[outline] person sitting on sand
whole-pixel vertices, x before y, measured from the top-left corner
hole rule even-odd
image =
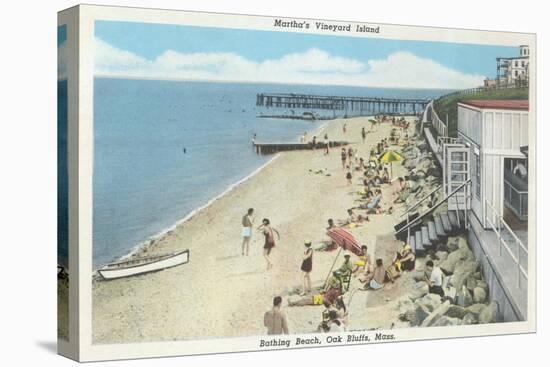
[[[346,331],[343,321],[339,319],[337,311],[331,310],[333,311],[329,311],[329,313],[328,332],[342,332]]]
[[[308,294],[311,290],[311,281],[310,274],[312,270],[312,266],[313,250],[311,247],[311,241],[307,241],[304,243],[305,249],[302,260],[301,269],[303,276],[303,291],[302,295]]]
[[[358,273],[363,272],[368,272],[371,266],[371,259],[369,254],[368,253],[368,249],[366,245],[362,245],[361,248],[361,252],[359,256],[358,257],[359,259],[355,262],[354,267],[353,271],[352,269],[352,273],[355,277]]]
[[[325,308],[322,312],[322,320],[317,329],[320,332],[327,332],[329,328],[330,317],[329,314],[332,311],[338,311],[334,305],[326,300],[323,303],[323,304]]]
[[[335,224],[334,225],[334,221],[331,217],[329,220],[328,218],[327,224],[328,222],[328,227],[325,229],[329,230],[333,228],[337,228]]]
[[[416,258],[414,254],[410,245],[403,242],[403,245],[401,251],[397,251],[394,258],[393,263],[399,272],[406,271],[410,271],[414,270],[415,266],[415,260]]]
[[[345,251],[344,256],[344,261],[339,268],[335,271],[336,275],[342,282],[348,279],[351,275],[354,268],[353,264],[350,259],[351,258],[351,254],[349,252]]]
[[[334,304],[338,315],[338,319],[342,322],[345,329],[347,330],[347,329],[349,325],[349,313],[344,301],[343,297],[341,296],[336,299]]]
[[[387,167],[384,167],[383,170],[382,177],[381,175],[382,183],[390,183],[390,176]]]
[[[409,184],[404,178],[400,177],[398,179],[398,187],[395,193],[399,195],[397,197],[394,201],[394,203],[404,203],[410,195],[411,194],[411,190]]]
[[[353,208],[347,209],[348,217],[345,221],[342,222],[341,226],[350,225],[357,222],[357,217],[354,213],[352,209]]]
[[[337,271],[334,271],[331,276],[328,280],[324,290],[324,300],[328,301],[329,303],[333,304],[336,299],[337,298],[342,295],[342,283],[339,275]]]
[[[366,279],[368,282],[364,289],[370,289],[377,290],[383,288],[385,283],[390,280],[390,278],[387,273],[386,269],[384,267],[383,262],[384,261],[380,258],[376,260],[376,265],[372,273],[372,277],[370,279]]]
[[[270,270],[273,266],[270,256],[271,251],[275,246],[275,238],[274,233],[278,234],[277,235],[278,239],[280,239],[280,234],[275,228],[271,227],[269,219],[264,218],[261,225],[256,229],[260,230],[261,229],[265,237],[265,242],[263,247],[264,251],[263,255],[267,262],[267,270]]]

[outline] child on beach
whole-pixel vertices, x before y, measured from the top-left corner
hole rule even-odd
[[[271,251],[275,246],[274,231],[277,235],[278,239],[280,239],[279,232],[275,228],[271,227],[269,219],[264,218],[261,225],[256,229],[260,230],[261,229],[265,237],[264,250],[263,255],[267,262],[267,270],[270,270],[273,266],[270,256]]]

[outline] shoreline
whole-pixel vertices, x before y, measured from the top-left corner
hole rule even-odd
[[[129,260],[133,257],[137,257],[147,252],[156,242],[160,240],[210,206],[218,200],[222,198],[259,173],[279,158],[283,152],[276,154],[266,162],[255,169],[249,174],[234,183],[231,184],[224,190],[210,199],[205,203],[193,209],[181,219],[179,219],[173,224],[161,230],[157,233],[148,237],[144,240],[133,246],[126,254],[119,256],[108,262],[100,265],[92,270],[92,278],[99,277],[98,270],[113,262]],[[314,136],[321,134],[330,124],[339,120],[339,117],[325,121],[314,129],[308,132],[309,135]]]

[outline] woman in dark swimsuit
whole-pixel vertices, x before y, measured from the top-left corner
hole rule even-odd
[[[267,270],[271,269],[273,266],[270,256],[271,251],[275,246],[275,241],[274,232],[276,233],[278,238],[281,238],[277,230],[271,227],[269,219],[265,218],[262,221],[262,225],[258,226],[258,230],[262,229],[262,231],[265,237],[265,242],[263,248],[264,250],[263,255],[267,262]]]
[[[306,248],[303,256],[303,260],[301,265],[301,269],[303,273],[303,286],[304,290],[302,294],[303,296],[311,291],[311,284],[310,273],[312,270],[312,262],[313,250],[311,247],[311,241],[306,241],[304,244]]]

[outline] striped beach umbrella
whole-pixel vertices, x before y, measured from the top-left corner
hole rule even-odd
[[[346,250],[350,251],[359,256],[361,253],[361,247],[355,237],[351,233],[346,230],[342,228],[336,227],[338,228],[332,228],[328,230],[327,235],[339,246]]]
[[[379,158],[380,163],[381,162],[390,163],[391,175],[393,178],[393,174],[392,163],[394,162],[401,161],[402,158],[400,154],[392,150],[385,151]]]

